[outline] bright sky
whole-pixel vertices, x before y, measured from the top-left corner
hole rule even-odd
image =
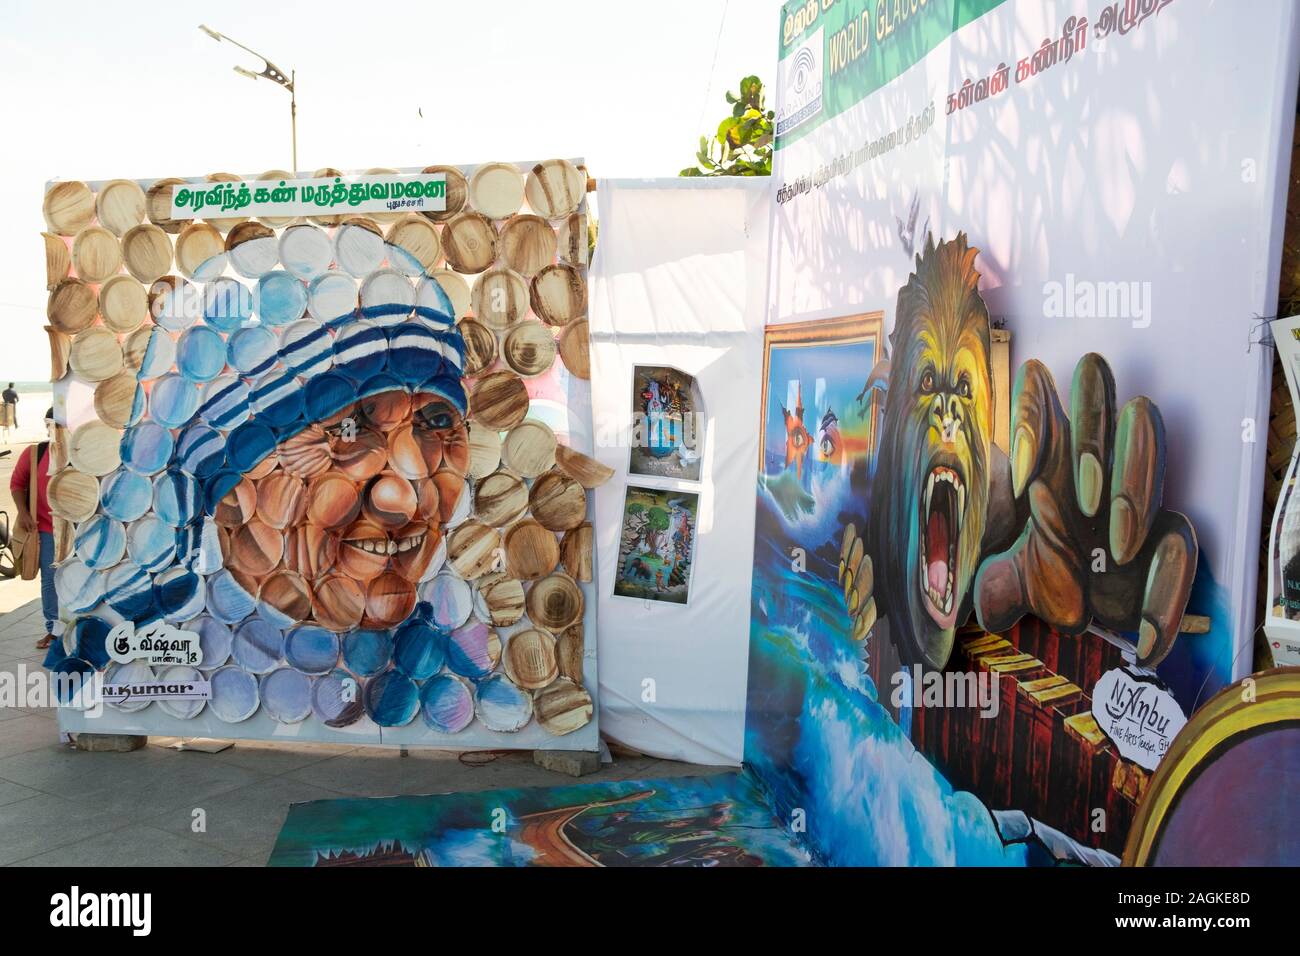
[[[203,22],[297,72],[299,169],[398,167],[583,156],[596,177],[670,176],[692,163],[699,136],[725,114],[724,92],[751,72],[770,82],[775,72],[779,0],[427,0],[420,2],[282,4],[257,0],[138,2],[117,5],[81,0],[33,3],[0,0],[0,128],[6,132],[2,168],[9,212],[0,221],[0,320],[6,330],[0,354],[0,381],[48,378],[41,201],[46,180],[190,176],[222,171],[249,174],[291,166],[288,93],[266,81],[240,77],[232,66],[261,67],[236,47],[215,41],[196,29]]]

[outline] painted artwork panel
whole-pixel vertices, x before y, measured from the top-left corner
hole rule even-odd
[[[626,488],[620,537],[620,546],[614,590],[616,596],[684,605],[689,603],[691,578],[695,555],[695,540],[699,498],[697,493],[633,486]]]
[[[744,772],[707,776],[425,796],[329,800],[293,805],[267,864],[271,866],[520,866],[553,867],[678,867],[803,866],[810,861],[790,831],[774,818],[760,788]]]
[[[669,366],[638,366],[633,367],[632,405],[633,411],[633,433],[638,440],[632,441],[629,474],[637,476],[699,481],[701,474],[704,434],[704,420],[697,383],[694,377]]]

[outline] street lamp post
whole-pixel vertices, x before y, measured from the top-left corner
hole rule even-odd
[[[240,66],[233,67],[234,71],[240,75],[252,79],[266,78],[284,88],[290,93],[292,150],[293,156],[293,172],[297,174],[298,166],[296,139],[296,71],[292,70],[287,74],[266,57],[226,35],[204,24],[200,24],[199,29],[215,40],[229,42],[262,61],[264,67],[259,73]]]

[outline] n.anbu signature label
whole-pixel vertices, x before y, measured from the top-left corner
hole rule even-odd
[[[1092,695],[1092,713],[1100,728],[1115,744],[1121,755],[1148,770],[1154,770],[1167,751],[1172,740],[1186,723],[1186,718],[1180,706],[1163,684],[1154,675],[1136,674],[1122,667],[1106,672],[1094,687]]]

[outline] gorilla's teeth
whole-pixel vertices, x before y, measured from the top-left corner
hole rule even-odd
[[[964,517],[966,493],[965,486],[959,483],[957,489],[958,508],[957,511],[957,527],[959,533],[964,523]]]
[[[931,502],[935,481],[935,474],[932,470],[928,478],[925,496],[925,503],[924,516],[927,521],[930,511]]]

